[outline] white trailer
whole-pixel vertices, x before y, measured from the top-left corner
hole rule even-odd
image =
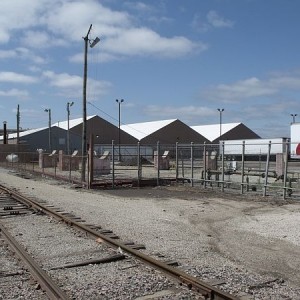
[[[300,159],[300,123],[291,123],[291,150],[290,154],[291,158],[298,159]]]

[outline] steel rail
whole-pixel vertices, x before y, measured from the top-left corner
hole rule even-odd
[[[41,287],[46,293],[50,299],[60,299],[65,300],[69,299],[64,292],[38,264],[34,260],[18,242],[13,238],[2,224],[0,224],[0,234],[3,236],[10,247],[21,259],[23,263],[27,266],[28,270],[37,281]]]
[[[148,265],[165,273],[190,289],[200,293],[205,299],[216,300],[238,300],[239,298],[218,289],[213,286],[186,273],[152,257],[147,255],[128,246],[123,243],[118,241],[98,232],[90,227],[65,216],[54,210],[7,188],[1,185],[0,184],[0,189],[7,191],[11,196],[20,201],[23,201],[37,210],[42,211],[51,215],[57,219],[63,221],[69,225],[88,233],[95,238],[99,238],[115,248],[119,248],[137,258]]]

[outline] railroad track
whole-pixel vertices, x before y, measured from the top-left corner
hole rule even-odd
[[[127,242],[121,242],[113,232],[98,227],[94,225],[86,225],[83,220],[69,213],[63,212],[58,209],[44,203],[40,203],[4,186],[0,185],[0,206],[1,210],[0,217],[7,217],[23,215],[33,211],[40,214],[46,214],[58,221],[66,223],[73,229],[79,230],[93,238],[100,243],[105,243],[117,251],[108,257],[97,260],[89,260],[81,262],[82,265],[115,261],[125,258],[124,254],[138,260],[144,264],[172,278],[179,282],[180,286],[185,287],[197,294],[201,294],[204,299],[239,299],[234,296],[224,292],[184,272],[177,268],[170,265],[170,263],[158,260],[137,250],[143,246]],[[47,275],[41,268],[37,268],[38,270],[34,276],[37,280],[39,274],[46,275],[43,280],[47,282],[40,281],[43,289],[48,290],[51,299],[67,299],[65,293],[60,294],[60,288],[56,287],[50,276],[47,280]],[[76,263],[51,268],[51,270],[60,269],[77,266],[77,268],[80,264]],[[3,235],[9,235],[5,228],[0,227]],[[26,257],[25,250],[19,255],[22,259]],[[12,246],[16,252],[18,246]],[[49,278],[49,288],[47,283]],[[29,265],[34,264],[32,261]],[[57,295],[53,294],[57,292]]]

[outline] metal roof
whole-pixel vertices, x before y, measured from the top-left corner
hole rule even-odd
[[[172,119],[170,120],[165,120],[155,121],[140,123],[121,125],[121,129],[137,139],[140,140],[166,126],[172,123],[178,119]]]
[[[23,137],[27,135],[35,133],[49,128],[50,127],[40,127],[42,128],[31,129],[19,132],[19,137]],[[68,121],[60,121],[62,122],[57,122],[51,125],[51,127],[58,127],[62,129],[67,130],[68,128]],[[79,118],[75,119],[69,120],[69,127],[70,129],[82,123],[83,118]],[[10,133],[8,136],[9,139],[13,139],[17,138],[17,134],[16,132],[14,133]],[[87,120],[88,120],[96,116],[97,115],[92,115],[94,116],[87,116]],[[4,135],[0,136],[0,140],[3,140],[3,136]]]
[[[73,119],[69,120],[69,127],[70,129],[83,123],[83,117],[75,119]],[[53,124],[52,127],[55,126],[56,126],[63,129],[67,130],[68,128],[68,121],[60,121],[58,122]],[[87,119],[88,120],[95,117],[97,115],[92,115],[94,116],[87,116],[86,120]]]
[[[191,128],[212,142],[213,141],[220,137],[220,124],[213,124],[209,125],[205,125],[191,126]],[[221,131],[222,135],[226,133],[236,127],[242,123],[226,123],[221,125]]]
[[[31,134],[47,129],[49,128],[47,127],[43,127],[41,128],[31,129],[24,131],[20,131],[19,133],[19,137],[21,137]],[[8,134],[8,138],[11,139],[16,139],[17,137],[17,133],[15,132],[16,133],[12,133]],[[0,140],[3,140],[3,136],[4,135],[0,136]]]

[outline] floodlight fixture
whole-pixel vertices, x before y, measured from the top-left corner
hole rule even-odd
[[[290,114],[293,120],[292,124],[293,122],[294,124],[296,120],[295,119],[297,115],[298,114]]]
[[[92,48],[97,44],[100,42],[100,38],[97,37],[93,40],[89,40],[90,44],[91,49]]]

